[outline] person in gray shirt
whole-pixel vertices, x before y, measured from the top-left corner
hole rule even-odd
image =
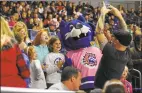
[[[68,66],[67,68],[66,66],[62,72],[61,77],[61,82],[55,84],[48,88],[50,89],[47,90],[59,90],[74,91],[78,91],[81,83],[81,74],[79,70],[73,67]]]
[[[120,79],[121,76],[125,66],[127,65],[128,67],[132,68],[133,64],[132,63],[130,52],[128,47],[130,43],[132,38],[130,34],[127,29],[127,26],[119,10],[116,8],[110,5],[108,8],[106,7],[105,3],[103,3],[103,7],[101,9],[101,15],[98,21],[96,28],[96,36],[99,42],[102,52],[103,56],[102,57],[94,80],[95,80],[95,86],[96,88],[100,88],[102,89],[104,85],[107,80],[116,79]],[[120,28],[118,31],[114,31],[111,36],[111,42],[108,42],[108,41],[105,36],[103,31],[104,29],[105,16],[108,12],[112,13],[114,15],[119,19],[120,23],[121,30]]]

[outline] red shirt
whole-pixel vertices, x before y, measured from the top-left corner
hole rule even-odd
[[[29,78],[30,72],[29,74],[29,70],[26,65],[20,50],[18,46],[19,45],[16,45],[12,48],[8,48],[10,49],[3,50],[0,52],[1,54],[1,71],[0,75],[1,79],[1,84],[0,86],[11,87],[26,87],[26,81],[25,83],[24,78]]]
[[[57,6],[57,8],[59,11],[63,9],[65,7],[63,6]]]

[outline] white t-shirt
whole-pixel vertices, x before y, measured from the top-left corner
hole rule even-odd
[[[65,56],[63,54],[59,53],[54,53],[52,52],[48,54],[45,58],[44,63],[49,66],[45,69],[46,74],[47,72],[46,81],[48,83],[54,83],[52,84],[60,82],[61,78],[61,73],[58,71],[61,70],[57,67],[57,63],[60,61],[64,61],[65,63]]]
[[[43,71],[41,67],[41,64],[39,60],[32,60],[32,62],[30,64],[30,74],[31,82],[30,87],[33,88],[43,89],[47,88],[45,78]]]
[[[65,90],[69,91],[69,90],[62,82],[58,82],[60,83],[57,83],[53,85],[51,87],[50,86],[48,90]]]
[[[39,9],[39,13],[43,13],[44,9],[42,8],[37,8]]]

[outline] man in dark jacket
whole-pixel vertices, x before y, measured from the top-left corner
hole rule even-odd
[[[138,70],[142,73],[142,35],[137,35],[136,37],[135,35],[134,42],[134,48],[133,46],[130,50],[132,58],[133,66],[134,68]],[[142,81],[141,83],[138,79],[137,81],[139,82],[136,82],[136,87],[140,87],[140,82],[142,86]],[[131,73],[139,77],[139,75],[136,75],[139,73],[135,73],[132,71]]]

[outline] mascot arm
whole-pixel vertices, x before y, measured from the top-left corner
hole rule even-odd
[[[72,60],[66,56],[65,57],[65,62],[63,66],[63,68],[67,67],[68,66],[72,66]]]

